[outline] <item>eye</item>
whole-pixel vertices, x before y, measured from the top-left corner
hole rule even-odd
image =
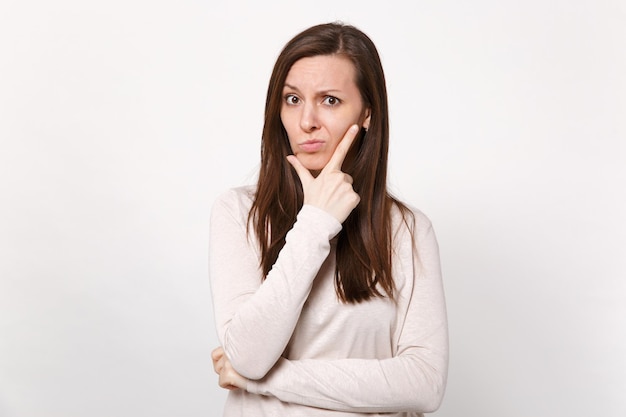
[[[300,100],[296,95],[292,94],[286,94],[284,98],[286,104],[291,105],[295,105],[299,104]]]
[[[323,103],[329,106],[333,107],[339,104],[340,102],[340,101],[337,97],[331,96],[326,96],[323,101]]]

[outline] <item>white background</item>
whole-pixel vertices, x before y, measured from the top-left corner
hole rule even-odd
[[[252,182],[257,169],[265,90],[274,61],[286,40],[310,25],[339,19],[358,26],[372,37],[379,49],[387,75],[391,110],[390,185],[397,195],[423,210],[432,219],[439,237],[450,318],[451,356],[448,392],[437,416],[624,416],[626,407],[626,3],[616,0],[528,1],[449,0],[413,2],[346,1],[230,3],[216,6],[207,1],[112,0],[107,2],[20,0],[0,2],[0,417],[220,416],[225,396],[212,372],[209,354],[216,343],[207,270],[208,217],[213,199],[226,188]]]

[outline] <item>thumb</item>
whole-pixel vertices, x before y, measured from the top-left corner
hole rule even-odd
[[[310,182],[314,180],[314,178],[311,174],[308,169],[304,167],[295,155],[287,155],[287,160],[292,166],[294,168],[302,183],[303,187]]]

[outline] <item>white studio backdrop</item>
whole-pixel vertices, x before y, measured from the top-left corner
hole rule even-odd
[[[226,393],[218,388],[209,355],[216,344],[207,268],[208,217],[213,199],[226,188],[255,181],[265,91],[274,60],[287,40],[309,25],[336,20],[354,24],[369,34],[378,46],[387,75],[391,110],[390,186],[397,195],[427,213],[439,236],[450,320],[451,356],[448,391],[438,416],[623,416],[626,412],[626,160],[626,6],[623,1],[473,1],[389,2],[355,1],[211,3],[196,1],[115,0],[107,2],[6,0],[0,4],[0,360],[0,417],[220,416]]]

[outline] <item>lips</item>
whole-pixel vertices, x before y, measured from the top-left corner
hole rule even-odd
[[[310,153],[319,151],[323,146],[325,141],[313,139],[315,140],[308,140],[298,145],[302,151]]]

